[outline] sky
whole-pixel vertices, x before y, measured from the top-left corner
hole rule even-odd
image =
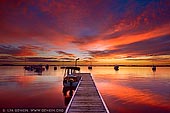
[[[20,62],[26,60],[32,62],[44,62],[51,61],[49,62],[74,61],[77,57],[81,63],[93,62],[93,64],[170,64],[170,0],[10,0],[0,0],[0,62],[11,62],[15,61]]]

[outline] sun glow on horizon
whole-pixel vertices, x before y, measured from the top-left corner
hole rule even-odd
[[[28,62],[52,62],[60,63],[58,62],[74,62],[75,58],[80,58],[81,63],[86,65],[86,61],[92,61],[96,64],[136,64],[153,64],[170,65],[170,40],[170,22],[169,9],[170,11],[169,1],[127,1],[126,3],[119,1],[97,1],[95,0],[90,2],[86,1],[75,1],[73,2],[65,0],[61,1],[44,1],[38,0],[36,1],[32,0],[26,1],[23,0],[19,1],[0,1],[0,25],[1,23],[0,30],[0,60],[1,64],[12,62],[17,62],[17,64],[24,61],[24,57],[28,57]]]

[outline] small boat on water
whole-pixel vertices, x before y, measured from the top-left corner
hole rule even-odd
[[[119,70],[119,66],[117,65],[115,65],[114,68],[117,72]]]
[[[57,67],[55,65],[54,70],[57,70]]]
[[[152,71],[156,71],[156,66],[154,64],[152,67]]]
[[[41,67],[36,67],[34,70],[34,72],[41,73],[46,69]]]
[[[45,72],[45,67],[44,69],[42,65],[31,65],[29,66],[24,66],[24,69],[28,71],[33,71],[39,74],[43,72],[44,70]]]
[[[50,69],[49,68],[49,65],[47,65],[49,64],[45,65],[46,70]]]
[[[65,66],[61,66],[60,69],[65,69],[67,67]]]
[[[63,82],[63,86],[66,87],[73,87],[77,86],[81,77],[76,75],[76,71],[80,71],[80,67],[65,67],[64,77]]]
[[[88,64],[88,69],[91,70],[92,70],[92,62],[91,60],[89,66]]]
[[[33,71],[34,67],[33,69],[33,66],[24,66],[24,69],[28,71]]]
[[[88,69],[92,69],[92,66],[90,65],[89,64]]]

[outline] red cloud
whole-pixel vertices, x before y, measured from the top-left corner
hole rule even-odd
[[[17,47],[11,46],[0,46],[0,54],[5,54],[15,56],[36,56],[37,54],[35,50],[43,50],[39,47],[33,46],[21,46]]]
[[[55,56],[56,50],[67,49],[82,51],[88,51],[86,50],[95,51],[107,51],[115,49],[120,45],[128,44],[159,37],[170,34],[169,29],[170,29],[169,12],[169,1],[153,2],[149,2],[145,1],[140,3],[138,1],[128,2],[124,4],[120,2],[114,1],[100,1],[96,0],[91,2],[75,0],[74,2],[66,0],[64,1],[49,0],[51,1],[43,0],[36,1],[32,0],[27,1],[21,0],[13,1],[9,2],[5,0],[1,0],[0,3],[0,30],[0,44],[5,45],[5,44],[12,45],[24,45],[19,48],[13,48],[13,52],[6,48],[1,50],[8,50],[3,52],[4,53],[17,56],[25,56],[30,55],[32,56],[37,55],[37,51],[45,51],[41,49],[45,47],[45,50],[51,50]],[[34,47],[30,45],[40,45],[41,48]],[[66,56],[75,56],[70,54]],[[57,48],[52,50],[49,48]],[[28,46],[24,46],[28,44],[31,44]]]
[[[21,50],[17,52],[19,53],[14,54],[14,56],[36,56],[37,54],[38,53],[34,52],[31,50],[27,48],[21,48],[23,49],[19,49]]]

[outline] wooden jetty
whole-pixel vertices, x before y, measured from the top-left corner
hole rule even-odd
[[[82,77],[76,89],[74,94],[71,99],[65,111],[65,113],[109,113],[109,111],[101,95],[96,86],[90,73],[80,73],[77,75]]]

